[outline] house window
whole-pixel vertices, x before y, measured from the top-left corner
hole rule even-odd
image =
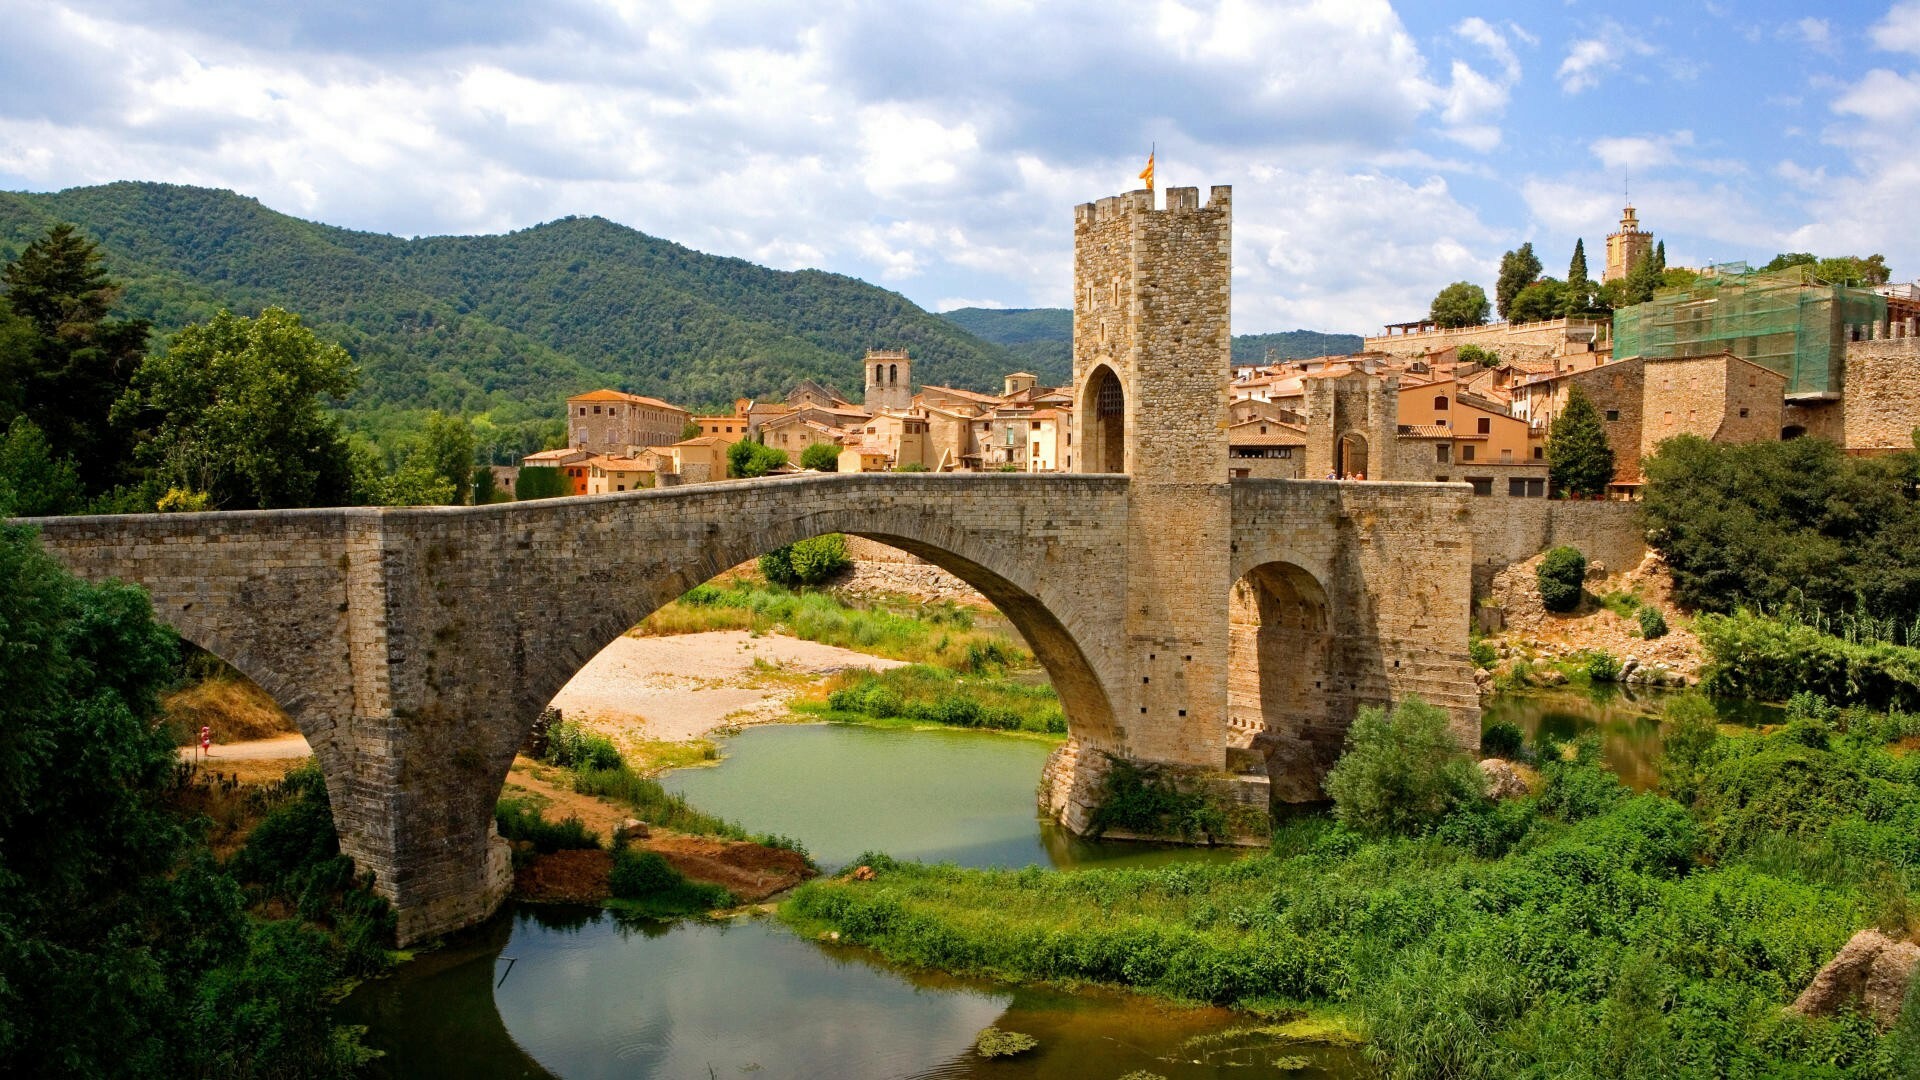
[[[1534,460],[1542,460],[1544,457],[1544,446],[1535,446],[1532,450],[1532,456]]]
[[[1480,417],[1477,422],[1477,433],[1482,434],[1490,434],[1490,418],[1486,417]]]
[[[587,415],[586,407],[582,406],[578,410],[578,415],[583,416]]]
[[[1465,481],[1471,485],[1475,496],[1491,496],[1493,480],[1489,477],[1467,477]]]
[[[1605,411],[1605,419],[1609,422],[1618,422],[1620,419],[1620,411],[1616,409],[1611,409]]]
[[[1460,460],[1464,462],[1475,460],[1475,447],[1470,444],[1461,446]]]
[[[1037,431],[1041,429],[1041,422],[1036,420],[1031,422],[1031,430]]]
[[[1433,399],[1433,408],[1437,411],[1446,411],[1449,407],[1449,399],[1443,395],[1437,396]]]
[[[1749,408],[1741,408],[1738,415],[1742,418],[1749,418]]]
[[[1438,443],[1435,448],[1437,463],[1450,463],[1450,445],[1445,443]]]
[[[597,405],[593,407],[593,413],[596,415],[600,415],[602,411],[601,406]]]
[[[1545,491],[1545,480],[1536,478],[1510,478],[1508,485],[1508,496],[1513,497],[1544,497]]]
[[[1503,449],[1500,451],[1502,463],[1512,463],[1513,457],[1511,449]]]

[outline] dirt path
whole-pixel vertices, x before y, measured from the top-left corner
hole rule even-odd
[[[661,854],[678,871],[692,880],[723,886],[742,903],[755,902],[795,886],[812,875],[803,858],[792,852],[745,842],[685,834],[654,827],[638,845]],[[625,808],[579,793],[566,786],[563,771],[523,758],[517,758],[507,780],[505,794],[535,795],[545,800],[541,815],[551,822],[577,817],[605,841],[632,815]],[[600,896],[604,896],[607,861],[563,852],[544,857],[517,878],[516,887],[520,894],[539,899],[580,900],[592,892],[594,875],[599,875]]]
[[[311,748],[300,734],[289,734],[270,738],[214,745],[205,762],[210,768],[218,768],[223,762],[305,758],[311,755]],[[195,746],[179,747],[179,755],[182,760],[195,760],[199,749]]]
[[[566,716],[617,737],[677,741],[696,739],[719,727],[778,719],[785,714],[784,704],[800,683],[850,668],[886,669],[902,663],[842,648],[772,634],[755,637],[744,631],[720,631],[661,637],[620,637],[580,670],[552,702]]]

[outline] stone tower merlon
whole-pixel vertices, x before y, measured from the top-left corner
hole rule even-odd
[[[1139,478],[1178,482],[1215,482],[1227,475],[1226,423],[1230,354],[1231,187],[1215,185],[1204,208],[1195,187],[1166,189],[1164,209],[1155,209],[1153,191],[1136,190],[1076,207],[1073,365],[1077,441],[1070,470],[1081,472],[1124,472]]]
[[[911,361],[906,350],[875,350],[869,349],[864,359],[865,381],[864,405],[872,414],[884,410],[904,411],[912,407]]]

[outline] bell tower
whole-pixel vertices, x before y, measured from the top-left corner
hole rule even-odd
[[[906,350],[875,350],[869,349],[864,359],[865,377],[864,405],[870,413],[878,414],[881,410],[904,411],[912,406],[911,360]]]

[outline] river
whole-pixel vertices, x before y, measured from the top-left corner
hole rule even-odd
[[[549,1077],[771,1077],[1116,1078],[1137,1070],[1174,1078],[1286,1076],[1352,1079],[1371,1075],[1356,1051],[1290,1044],[1239,1030],[1251,1019],[1224,1010],[1179,1008],[1131,995],[1016,987],[900,970],[860,950],[798,938],[769,917],[661,922],[589,910],[520,905],[455,942],[359,989],[342,1008],[350,1021],[369,1025],[368,1042],[388,1054],[376,1071],[387,1076]],[[1241,857],[1239,851],[1080,841],[1036,818],[1034,789],[1051,743],[979,732],[894,730],[815,724],[753,727],[727,741],[721,765],[672,773],[665,782],[701,809],[797,838],[825,869],[844,867],[866,850],[977,867],[1051,866],[1062,870]],[[1563,691],[1502,698],[1487,708],[1487,723],[1510,720],[1531,735],[1544,729],[1564,739],[1598,731],[1607,761],[1632,785],[1645,788],[1658,776],[1658,696]],[[1034,1035],[1040,1047],[1018,1058],[986,1062],[970,1048],[976,1033],[989,1024]],[[1729,708],[1732,722],[1772,718]]]

